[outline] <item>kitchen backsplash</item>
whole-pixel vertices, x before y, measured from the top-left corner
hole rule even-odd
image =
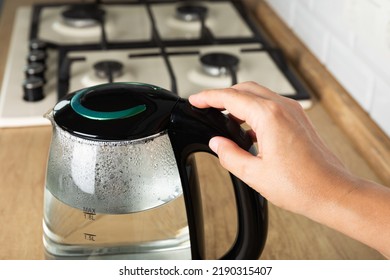
[[[390,10],[390,0],[265,0],[293,31],[345,88],[371,117],[386,133],[390,135]]]

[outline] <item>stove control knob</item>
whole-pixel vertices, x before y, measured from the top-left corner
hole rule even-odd
[[[23,84],[24,94],[23,99],[30,102],[33,102],[41,100],[44,98],[43,91],[43,87],[44,83],[42,78],[38,77],[32,76],[25,80]]]
[[[27,65],[26,64],[25,72],[26,78],[33,76],[41,78],[45,83],[44,73],[45,69],[45,67],[42,63],[38,63],[34,62]]]
[[[45,52],[46,51],[40,50],[31,50],[28,55],[27,59],[29,63],[35,62],[44,64],[45,66],[45,61],[47,56]]]
[[[30,50],[37,50],[46,51],[47,47],[47,43],[39,39],[34,39],[30,40]]]

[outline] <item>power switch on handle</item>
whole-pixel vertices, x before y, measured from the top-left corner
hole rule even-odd
[[[249,149],[253,144],[250,138],[240,125],[234,121],[231,120],[228,116],[213,108],[198,109],[197,107],[191,106],[192,115],[199,121],[201,120],[207,127],[212,128],[208,131],[216,135],[210,135],[211,137],[218,136],[222,136],[234,139],[240,147],[245,147],[245,149]]]

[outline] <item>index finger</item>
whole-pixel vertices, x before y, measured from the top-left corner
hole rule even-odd
[[[232,88],[254,94],[254,95],[262,97],[268,99],[274,99],[279,97],[279,95],[267,88],[255,82],[251,81],[247,81],[245,82],[239,83],[232,86]]]
[[[194,95],[190,96],[189,100],[192,105],[199,108],[206,108],[211,107],[223,110],[226,109],[227,111],[238,119],[248,123],[250,125],[251,114],[254,112],[259,111],[258,102],[255,102],[254,97],[258,97],[259,100],[261,97],[245,91],[241,91],[234,88],[227,88],[223,89],[218,89],[206,90]]]

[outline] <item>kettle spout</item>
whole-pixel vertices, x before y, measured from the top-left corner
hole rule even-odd
[[[47,119],[53,124],[54,120],[53,110],[51,108],[50,110],[46,112],[43,116],[43,117]]]
[[[69,104],[70,101],[66,100],[61,100],[63,101],[58,102],[55,106],[42,116],[49,120],[52,124],[53,125],[55,124],[54,117],[55,112],[57,112],[61,110],[64,107]]]

